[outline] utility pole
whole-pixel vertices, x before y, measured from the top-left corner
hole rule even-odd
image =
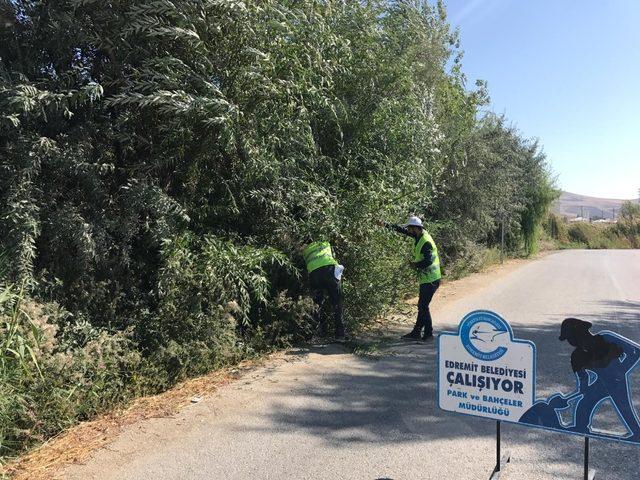
[[[501,218],[501,264],[504,263],[504,245],[505,241],[504,222],[504,214]]]
[[[504,263],[505,253],[505,224],[507,217],[507,215],[504,208],[496,206],[496,217],[500,222],[500,235],[501,239],[500,250],[500,260],[501,264]]]

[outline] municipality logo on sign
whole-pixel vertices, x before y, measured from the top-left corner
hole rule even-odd
[[[440,408],[445,410],[500,420],[515,422],[533,405],[535,397],[535,346],[532,342],[515,339],[510,325],[502,318],[494,312],[479,310],[466,315],[461,322],[457,333],[445,332],[439,336],[438,361],[439,365],[438,386]]]
[[[467,315],[459,327],[461,341],[467,352],[477,359],[485,361],[493,361],[502,357],[507,351],[507,347],[501,342],[507,342],[509,338],[504,334],[510,334],[510,327],[502,318],[492,312],[479,311],[474,315]]]

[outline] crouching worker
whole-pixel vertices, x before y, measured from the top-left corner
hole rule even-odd
[[[432,319],[429,307],[431,301],[440,284],[441,275],[440,262],[437,248],[430,234],[424,230],[421,219],[416,216],[410,216],[406,224],[402,225],[391,224],[381,221],[379,223],[389,229],[413,238],[414,243],[410,265],[417,273],[419,285],[419,295],[417,319],[412,331],[401,338],[408,339],[419,339],[423,330],[422,340],[433,340],[433,332]]]
[[[336,340],[345,340],[345,332],[343,306],[343,299],[341,285],[341,274],[343,267],[334,259],[330,243],[325,241],[317,241],[311,243],[304,249],[303,254],[309,276],[310,286],[315,303],[318,305],[318,314],[317,318],[320,323],[320,307],[325,294],[329,297],[333,311],[334,317],[334,334]]]

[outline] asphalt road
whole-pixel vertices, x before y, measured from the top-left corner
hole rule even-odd
[[[391,342],[377,359],[351,355],[335,347],[318,348],[311,352],[292,352],[293,361],[275,363],[219,390],[217,394],[183,410],[173,418],[156,419],[131,427],[84,465],[72,467],[64,475],[69,479],[209,479],[219,480],[262,479],[488,479],[495,461],[495,425],[492,421],[443,412],[436,407],[436,344]],[[556,391],[572,391],[574,380],[569,361],[571,347],[558,339],[560,321],[567,316],[578,316],[594,323],[593,331],[607,328],[640,342],[640,251],[568,251],[552,254],[523,266],[474,293],[447,303],[436,312],[435,322],[437,330],[454,330],[462,316],[474,309],[496,310],[512,324],[516,336],[536,342],[538,354],[538,398]],[[503,449],[511,450],[512,460],[503,478],[534,479],[582,479],[582,438],[503,423]],[[591,461],[599,479],[637,479],[640,475],[640,447],[614,442],[591,440]],[[640,367],[631,379],[633,401],[640,412]],[[601,422],[615,424],[616,418],[610,406],[605,404],[598,415]]]

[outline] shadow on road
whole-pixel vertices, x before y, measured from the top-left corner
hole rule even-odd
[[[291,391],[281,393],[282,399],[276,398],[272,405],[271,424],[280,431],[284,429],[302,430],[327,442],[330,447],[341,448],[348,444],[419,442],[428,444],[453,439],[463,439],[468,443],[478,438],[489,439],[494,435],[495,425],[492,421],[447,413],[438,408],[436,397],[436,343],[410,344],[395,342],[382,347],[384,351],[392,354],[373,361],[366,358],[357,358],[344,369],[320,376],[313,376]],[[556,391],[571,392],[575,384],[570,364],[571,347],[558,339],[560,324],[563,318],[572,316],[572,312],[546,316],[536,328],[513,323],[516,336],[536,342],[538,359],[537,397],[544,397]],[[535,449],[537,458],[543,458],[549,471],[571,463],[572,469],[582,462],[581,438],[507,424],[503,429],[505,441],[515,449]],[[611,330],[640,342],[640,301],[594,303],[593,313],[578,316],[593,323],[592,331]],[[593,441],[593,460],[607,465],[608,471],[602,478],[628,478],[629,461],[638,464],[640,447],[618,443]],[[605,405],[598,415],[600,427],[614,428],[619,423],[611,407]],[[640,367],[631,374],[632,394],[636,410],[640,412]],[[288,402],[291,396],[310,397],[303,408],[292,407]]]

